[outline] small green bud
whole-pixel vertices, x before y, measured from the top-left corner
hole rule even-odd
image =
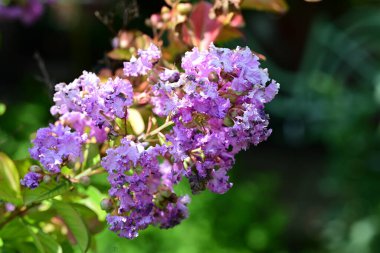
[[[49,183],[51,180],[52,179],[50,175],[44,175],[43,180],[44,183]]]
[[[91,181],[90,177],[86,176],[82,176],[79,180],[80,183],[85,186],[89,186],[91,182]]]
[[[112,200],[108,198],[103,199],[100,203],[101,209],[107,212],[111,212],[114,208]]]
[[[234,121],[230,118],[229,117],[225,117],[223,121],[223,124],[228,127],[232,127],[234,125]]]
[[[38,165],[33,165],[31,166],[30,166],[29,170],[32,172],[37,172],[35,173],[42,172],[41,166],[40,168]]]

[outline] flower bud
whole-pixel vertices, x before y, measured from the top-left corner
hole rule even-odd
[[[180,14],[186,15],[187,14],[191,11],[192,7],[193,6],[189,3],[180,3],[179,5],[178,3],[177,10],[178,10]]]
[[[168,7],[164,6],[161,11],[161,17],[164,22],[166,22],[170,20],[171,19],[171,15],[170,10]]]
[[[223,124],[228,127],[232,127],[234,125],[234,121],[230,118],[229,117],[225,117],[223,121]]]
[[[208,79],[212,82],[218,83],[219,79],[219,77],[217,73],[215,72],[210,72],[209,76],[208,74]]]
[[[41,166],[40,168],[38,165],[33,165],[28,169],[32,172],[37,172],[35,173],[42,172]]]
[[[86,176],[82,176],[79,180],[80,183],[84,186],[89,186],[91,182],[91,181],[90,177]]]
[[[44,175],[43,180],[44,183],[49,183],[51,180],[52,179],[50,175]]]
[[[161,16],[158,14],[153,14],[153,16],[152,14],[150,18],[149,22],[150,20],[151,25],[156,26],[158,25],[161,20]]]
[[[107,212],[111,212],[114,208],[112,200],[108,198],[103,199],[100,203],[100,205],[101,209]]]
[[[172,83],[176,82],[180,79],[180,75],[179,72],[174,72],[168,79],[169,82]]]

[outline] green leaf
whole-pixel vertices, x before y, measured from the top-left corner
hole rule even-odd
[[[16,243],[12,245],[15,249],[17,249],[16,253],[17,252],[36,252],[37,249],[35,245],[31,242],[27,242],[23,241],[25,242]],[[7,252],[6,250],[5,252]]]
[[[24,223],[23,223],[26,228],[28,229],[29,233],[29,234],[33,239],[34,244],[38,250],[38,252],[43,253],[45,253],[44,248],[41,242],[37,236],[34,232],[32,228],[32,227],[29,226]]]
[[[134,133],[137,135],[140,135],[145,129],[145,124],[143,118],[138,110],[131,108],[129,108],[128,111],[128,121],[130,124]]]
[[[83,166],[84,168],[88,168],[96,165],[100,162],[99,145],[99,144],[90,143],[86,145],[86,154],[85,158],[86,160],[82,163],[84,164]]]
[[[2,103],[0,103],[0,116],[2,116],[6,111],[6,105]]]
[[[50,199],[54,197],[62,194],[68,191],[71,187],[71,183],[65,180],[58,183],[54,181],[52,181],[46,184],[47,183],[43,183],[37,188],[32,190],[30,189],[25,188],[23,192],[24,201],[25,205],[28,205],[35,202],[39,202],[43,200]]]
[[[44,251],[42,252],[47,253],[62,253],[62,249],[60,245],[54,239],[54,238],[47,234],[46,234],[39,230],[37,235],[36,235],[38,240],[40,241],[40,245],[41,244]]]
[[[17,205],[21,205],[22,203],[21,190],[20,192],[19,174],[12,160],[8,156],[3,153],[0,153],[0,199]]]
[[[78,189],[79,193],[82,194],[87,195],[87,198],[82,198],[78,203],[82,204],[89,208],[94,212],[96,213],[97,217],[101,220],[105,220],[106,216],[107,213],[103,210],[101,209],[100,204],[101,201],[108,196],[108,195],[101,192],[98,188],[99,187],[90,186],[84,189],[83,187]]]
[[[40,253],[62,253],[62,249],[60,245],[49,235],[44,233],[40,230],[36,232],[29,226],[25,224],[23,225],[28,229],[29,233],[29,235],[33,238],[34,244]]]
[[[55,216],[56,216],[56,212],[50,208],[46,210],[43,210],[43,211],[38,208],[32,208],[28,210],[27,218],[31,219],[36,222],[50,222],[51,219]],[[42,209],[45,209],[47,205],[44,202],[44,205],[42,205]]]
[[[27,159],[15,160],[13,161],[17,169],[20,176],[25,175],[29,170],[30,166],[34,165],[35,164],[33,160],[29,158],[25,158]]]
[[[19,219],[18,217],[13,220],[4,226],[0,231],[0,237],[5,241],[12,241],[27,237],[29,234],[28,230],[20,218]]]
[[[86,225],[86,226],[91,234],[93,235],[100,232],[104,229],[104,223],[100,221],[99,220],[97,213],[85,205],[75,203],[71,205],[75,208],[75,210],[79,213]],[[99,207],[99,202],[98,205]]]
[[[56,209],[57,213],[62,219],[70,231],[74,238],[77,244],[82,252],[86,252],[88,248],[90,243],[90,239],[89,232],[85,224],[78,211],[72,206],[70,204],[55,200],[53,203],[53,207]]]
[[[108,180],[107,179],[107,174],[103,173],[102,174],[98,174],[91,176],[91,185],[98,189],[102,192],[108,192],[110,185]]]
[[[106,55],[112,59],[117,60],[130,60],[130,59],[132,55],[130,51],[125,49],[115,49],[111,51]]]

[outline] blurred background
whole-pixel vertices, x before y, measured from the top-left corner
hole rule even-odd
[[[167,230],[149,229],[132,241],[120,238],[106,229],[94,237],[99,252],[171,252],[186,253],[209,252],[340,253],[380,253],[380,40],[380,0],[312,1],[288,0],[289,10],[283,15],[254,11],[243,11],[246,24],[244,30],[245,38],[219,46],[232,47],[245,45],[267,57],[263,64],[269,69],[270,75],[281,84],[280,94],[268,106],[267,111],[271,116],[272,135],[268,141],[239,154],[231,176],[234,187],[224,195],[217,195],[206,192],[193,197],[190,206],[190,217],[174,229]],[[0,21],[0,150],[17,160],[27,157],[32,133],[53,121],[48,111],[52,103],[53,85],[58,82],[70,82],[84,70],[96,71],[102,66],[105,53],[112,49],[111,40],[115,35],[93,14],[97,11],[106,11],[115,8],[114,1],[61,1],[48,7],[40,19],[32,24],[27,25],[17,21]],[[130,28],[146,29],[143,20],[151,14],[159,11],[164,1],[138,1],[141,16],[129,24]]]

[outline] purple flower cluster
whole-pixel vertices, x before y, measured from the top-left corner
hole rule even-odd
[[[181,197],[177,196],[173,190],[173,185],[179,182],[181,171],[166,160],[167,150],[167,146],[156,146],[145,149],[142,144],[131,141],[123,138],[119,147],[107,150],[107,156],[103,158],[102,165],[107,171],[109,175],[108,179],[111,185],[110,196],[118,200],[117,208],[113,213],[108,215],[107,221],[110,225],[110,229],[118,233],[121,237],[133,238],[138,236],[138,231],[144,229],[149,225],[152,224],[165,228],[170,228],[180,223],[182,219],[188,217],[186,204],[190,201],[187,196]],[[160,163],[159,158],[166,161]]]
[[[260,68],[259,59],[247,48],[238,48],[234,50],[218,48],[211,44],[208,50],[200,51],[196,48],[186,53],[182,60],[182,67],[185,72],[181,74],[168,70],[160,75],[160,80],[155,86],[153,99],[154,111],[158,116],[170,116],[175,124],[172,130],[166,137],[171,144],[169,151],[176,163],[183,163],[187,169],[185,174],[189,180],[194,194],[206,188],[217,193],[224,193],[231,187],[231,183],[229,183],[227,173],[234,163],[234,156],[240,151],[247,148],[251,144],[255,145],[267,139],[271,132],[267,127],[269,117],[264,111],[264,104],[271,101],[278,91],[279,85],[274,81],[270,81],[266,69]]]
[[[127,76],[134,76],[134,77],[147,74],[159,60],[161,57],[161,51],[154,44],[150,44],[149,48],[147,50],[143,50],[139,49],[138,52],[138,58],[132,56],[130,62],[124,62],[124,74]]]
[[[94,139],[99,143],[105,143],[104,147],[109,147],[101,161],[101,165],[108,173],[110,199],[105,199],[102,208],[108,212],[107,220],[111,230],[126,238],[135,238],[139,231],[153,225],[163,228],[169,228],[178,224],[188,216],[187,205],[190,200],[188,196],[177,196],[173,187],[186,177],[194,194],[206,189],[219,194],[225,193],[233,185],[229,181],[228,172],[233,166],[236,154],[252,145],[256,145],[267,139],[271,132],[268,128],[269,117],[264,110],[265,104],[271,101],[278,92],[279,84],[269,78],[267,70],[260,67],[259,59],[247,48],[237,48],[233,50],[211,46],[206,50],[200,51],[196,48],[184,55],[181,66],[184,72],[154,66],[160,61],[161,51],[153,44],[146,50],[138,50],[138,57],[124,63],[124,73],[133,83],[146,80],[152,84],[145,95],[151,100],[141,117],[148,121],[157,116],[166,117],[166,124],[159,126],[149,126],[147,132],[138,136],[127,135],[126,130],[121,131],[117,120],[128,118],[128,109],[134,102],[132,85],[129,81],[117,78],[103,82],[93,73],[84,72],[79,78],[68,84],[57,84],[54,99],[55,104],[51,109],[51,114],[60,116],[58,122],[54,125],[38,130],[30,156],[36,159],[51,173],[59,173],[61,166],[82,158],[82,144]],[[38,173],[29,172],[22,181],[22,185],[35,189],[42,180]],[[157,115],[146,115],[153,111]],[[148,143],[161,143],[152,146]],[[172,124],[172,128],[164,128]],[[125,121],[125,128],[129,127]]]
[[[95,138],[96,142],[101,143],[103,143],[107,138],[107,134],[106,130],[95,125],[93,120],[85,115],[85,114],[78,112],[69,112],[64,114],[59,118],[59,120],[63,125],[68,126],[73,129],[79,133],[84,134],[88,134],[89,139],[90,138]]]
[[[94,125],[102,129],[105,127],[112,127],[112,121],[116,118],[127,118],[127,109],[133,102],[133,89],[131,83],[121,78],[110,79],[104,83],[93,73],[85,72],[79,77],[69,84],[61,83],[56,85],[56,92],[53,99],[55,104],[51,109],[51,113],[54,115],[64,115],[70,112],[75,112],[80,113],[91,120],[83,121],[88,123],[90,128]]]
[[[31,189],[37,188],[42,180],[43,179],[43,175],[39,173],[33,172],[28,172],[20,182],[22,183],[20,184]]]
[[[30,150],[31,157],[39,161],[47,171],[54,174],[59,173],[62,165],[69,162],[73,162],[82,157],[82,144],[88,139],[86,134],[81,135],[79,132],[73,132],[71,128],[63,126],[63,125],[59,123],[55,125],[52,124],[48,127],[39,129],[37,132],[36,137],[33,141],[34,146]],[[35,181],[35,175],[30,173],[26,175]],[[28,177],[25,182],[27,186],[32,184],[26,182],[32,182]]]

